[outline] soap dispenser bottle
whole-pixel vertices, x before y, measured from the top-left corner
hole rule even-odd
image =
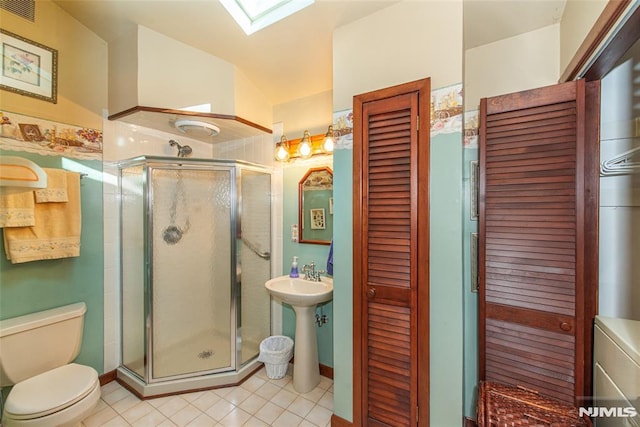
[[[297,278],[299,277],[298,266],[298,257],[296,256],[294,256],[291,265],[291,267],[289,276],[292,278]]]

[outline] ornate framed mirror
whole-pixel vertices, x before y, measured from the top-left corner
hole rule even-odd
[[[298,183],[299,197],[299,211],[298,215],[299,233],[299,243],[323,244],[329,245],[333,236],[333,171],[328,167],[310,168]]]

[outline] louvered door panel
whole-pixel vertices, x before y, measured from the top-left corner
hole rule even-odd
[[[588,334],[587,312],[591,307],[587,290],[593,291],[595,287],[585,285],[585,258],[594,245],[585,245],[585,188],[591,190],[592,181],[585,180],[585,164],[591,157],[586,142],[585,82],[572,82],[566,84],[482,100],[480,222],[480,301],[481,379],[528,387],[546,395],[573,404],[586,388],[584,375]]]
[[[420,291],[428,295],[427,259],[419,266],[418,248],[428,235],[418,236],[418,224],[428,224],[428,204],[418,197],[419,188],[423,189],[424,196],[428,198],[428,192],[424,191],[428,166],[420,174],[418,165],[428,164],[428,138],[419,138],[418,127],[419,106],[429,99],[422,80],[412,86],[420,89],[404,92],[394,88],[378,99],[375,95],[354,109],[354,170],[357,175],[354,184],[354,399],[361,411],[354,412],[354,424],[365,426],[409,426],[417,423],[419,401],[428,402],[428,363],[419,366],[420,355],[428,346],[428,328],[419,336],[418,296]],[[425,403],[424,412],[423,426],[428,422],[428,407]],[[424,299],[425,308],[422,319],[428,318],[428,299]],[[418,385],[421,375],[425,384]],[[419,389],[425,392],[419,397]]]
[[[546,111],[541,107],[487,116],[485,177],[486,181],[485,223],[486,237],[486,269],[485,294],[487,302],[540,310],[573,316],[575,303],[575,262],[576,222],[575,215],[556,215],[557,212],[575,212],[576,140],[576,102],[572,101],[553,105]],[[540,154],[534,159],[514,159],[510,157],[533,153]],[[556,250],[551,254],[544,250],[551,246]],[[506,239],[510,242],[509,248],[503,248]],[[544,286],[552,279],[554,286]],[[558,156],[556,151],[562,151],[564,155]],[[544,279],[542,284],[535,279]]]
[[[415,351],[410,339],[411,328],[410,291],[412,282],[411,257],[412,224],[411,195],[412,180],[411,167],[412,138],[411,133],[416,114],[411,108],[415,102],[409,94],[397,100],[397,107],[390,111],[380,107],[381,103],[371,103],[364,108],[367,121],[364,139],[368,141],[363,154],[366,167],[363,185],[369,190],[364,212],[367,219],[364,230],[364,242],[367,247],[365,277],[368,299],[366,304],[367,356],[366,361],[368,373],[365,387],[369,418],[389,425],[406,426],[411,425],[411,366]]]

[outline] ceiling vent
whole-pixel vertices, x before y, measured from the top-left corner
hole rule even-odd
[[[214,124],[208,122],[197,120],[193,120],[179,119],[174,122],[174,126],[180,131],[190,136],[198,138],[209,137],[213,137],[217,136],[220,132],[220,128]]]
[[[30,21],[35,22],[35,0],[0,0],[0,8],[17,15]]]

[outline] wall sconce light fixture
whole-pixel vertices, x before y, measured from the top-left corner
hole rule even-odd
[[[333,153],[335,144],[333,137],[333,128],[330,124],[327,133],[311,136],[309,131],[305,130],[302,138],[296,140],[288,141],[286,137],[282,136],[280,142],[276,143],[274,156],[276,160],[283,162],[287,162],[292,159],[298,158],[307,159],[315,155],[330,155]]]

